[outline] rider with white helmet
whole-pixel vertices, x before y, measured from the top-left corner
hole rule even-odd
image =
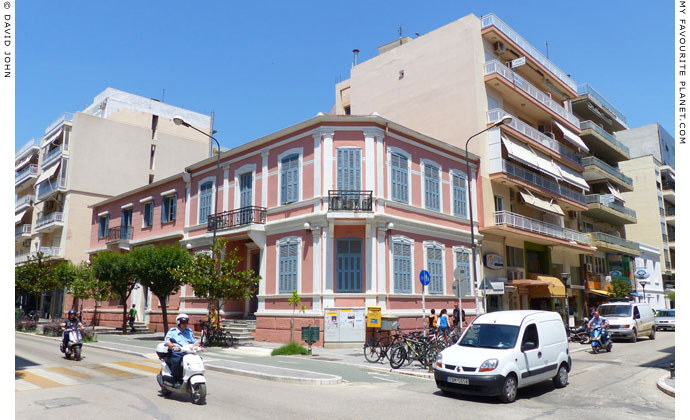
[[[200,342],[194,338],[192,329],[188,327],[189,323],[189,315],[182,313],[176,317],[177,326],[170,329],[167,333],[164,341],[166,346],[171,349],[168,354],[168,358],[167,363],[176,380],[181,381],[182,373],[182,358],[185,354],[181,351],[181,347],[188,344],[192,344],[196,346],[200,346]]]

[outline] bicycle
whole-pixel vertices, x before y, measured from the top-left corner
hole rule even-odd
[[[391,338],[390,335],[384,342],[380,334],[380,330],[374,330],[374,335],[367,340],[364,345],[364,355],[366,360],[371,363],[375,363],[384,358],[389,358],[388,352],[392,346],[400,340],[401,334],[393,334]],[[377,332],[379,333],[379,337],[375,337]],[[400,332],[399,328],[397,332]]]
[[[217,346],[223,346],[232,347],[234,343],[234,339],[231,333],[223,329],[220,325],[214,328],[212,328],[204,322],[202,320],[202,329],[201,336],[200,340],[203,347]]]
[[[400,368],[406,361],[409,366],[414,360],[418,360],[423,367],[427,367],[429,362],[427,356],[429,339],[423,336],[423,331],[414,331],[403,336],[401,341],[395,344],[390,351],[390,366],[394,369]]]

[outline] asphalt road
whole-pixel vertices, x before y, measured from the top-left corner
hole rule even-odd
[[[636,343],[615,342],[612,353],[591,354],[587,351],[573,352],[574,367],[567,387],[557,391],[549,381],[519,391],[517,402],[505,406],[492,398],[466,397],[445,397],[437,390],[433,381],[400,375],[361,371],[356,368],[297,358],[283,358],[298,369],[359,371],[342,384],[320,386],[288,384],[207,371],[208,390],[207,403],[202,406],[193,406],[187,396],[161,397],[155,379],[158,362],[140,357],[92,348],[84,348],[84,360],[78,362],[62,359],[57,342],[19,334],[15,335],[15,387],[16,419],[61,419],[72,417],[95,419],[173,419],[195,416],[210,416],[221,419],[332,419],[359,418],[400,419],[417,417],[434,418],[528,419],[550,417],[566,419],[601,417],[609,419],[657,419],[675,417],[674,399],[658,390],[655,384],[674,357],[674,332],[659,332],[655,341],[642,339]]]

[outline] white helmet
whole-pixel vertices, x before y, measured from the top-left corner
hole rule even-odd
[[[176,321],[178,328],[182,322],[184,321],[188,323],[189,321],[189,316],[186,314],[179,314],[176,318]]]

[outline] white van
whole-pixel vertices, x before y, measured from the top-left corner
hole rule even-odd
[[[623,302],[601,304],[597,309],[601,317],[605,318],[609,323],[609,333],[614,338],[624,338],[628,339],[632,342],[636,342],[639,336],[648,336],[651,340],[655,339],[655,330],[656,332],[654,313],[650,305],[645,303]]]
[[[445,393],[454,393],[493,396],[497,395],[503,403],[515,401],[517,389],[551,378],[557,388],[565,387],[568,382],[568,374],[572,366],[564,324],[559,314],[554,312],[538,311],[514,310],[488,313],[477,317],[465,331],[458,343],[442,351],[437,357],[435,364],[435,378],[437,387]]]

